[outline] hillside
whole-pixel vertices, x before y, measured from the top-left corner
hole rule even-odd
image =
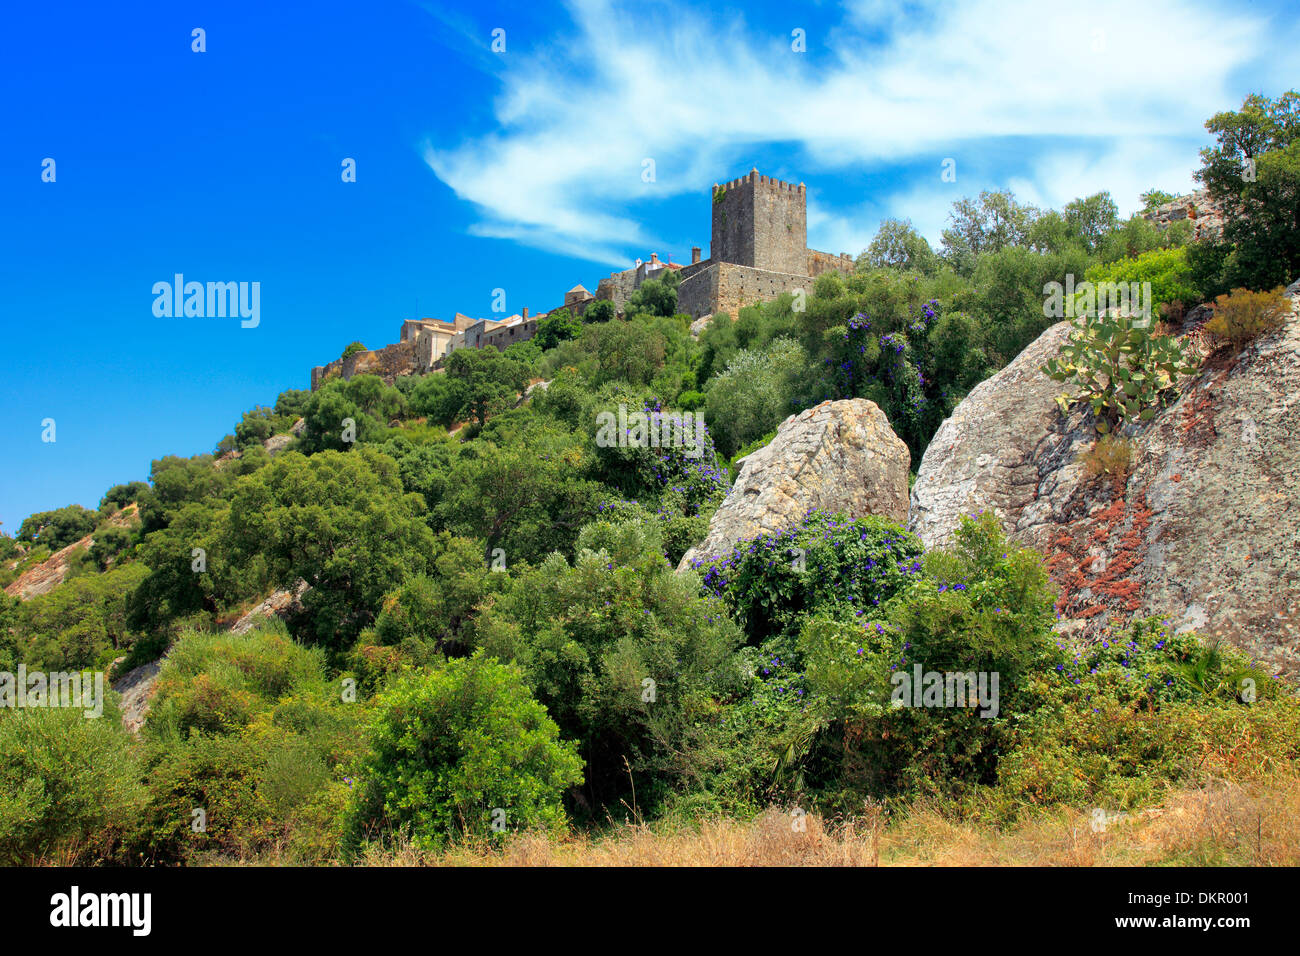
[[[957,202],[939,250],[904,222],[888,221],[857,261],[813,251],[794,229],[764,247],[740,200],[714,190],[718,228],[757,265],[712,258],[639,275],[614,298],[536,317],[525,341],[476,340],[473,322],[435,362],[436,329],[405,329],[399,364],[380,369],[363,348],[241,417],[208,454],[154,460],[147,480],[111,487],[96,509],[75,505],[34,515],[0,545],[0,862],[8,864],[810,864],[1296,864],[1300,653],[1300,443],[1291,399],[1300,383],[1300,232],[1274,229],[1300,201],[1290,95],[1235,115],[1269,145],[1258,180],[1231,179],[1235,132],[1206,154],[1196,231],[1179,200],[1152,189],[1143,212],[1124,221],[1104,191],[1046,211],[999,192]],[[52,695],[80,674],[109,674],[115,688],[99,721]],[[779,194],[795,216],[803,191],[755,172],[727,186]],[[786,285],[725,284],[783,275]],[[39,696],[13,675],[42,676]]]

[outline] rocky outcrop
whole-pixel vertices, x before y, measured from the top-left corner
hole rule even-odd
[[[1038,371],[1042,364],[1058,353],[1072,326],[1062,321],[1047,330],[1006,367],[974,388],[938,430],[925,450],[911,497],[910,528],[920,536],[927,548],[948,542],[962,515],[992,508],[1005,521],[1016,518],[1039,496],[1040,458],[1045,441],[1050,443],[1061,414],[1054,400],[1064,388]]]
[[[27,569],[4,589],[6,594],[24,601],[50,592],[66,579],[71,569],[71,561],[74,555],[91,547],[94,537],[91,533],[52,554],[48,559]],[[139,523],[138,506],[132,502],[108,519],[109,526],[121,528],[130,527]]]
[[[708,313],[693,321],[690,326],[690,333],[692,337],[698,339],[711,321],[713,317],[713,313]]]
[[[295,436],[291,434],[285,433],[271,436],[264,441],[264,446],[269,456],[274,457],[292,444],[295,440]]]
[[[1168,227],[1172,223],[1185,220],[1191,222],[1193,239],[1210,239],[1222,233],[1224,222],[1223,210],[1211,199],[1207,190],[1199,190],[1156,207],[1144,216],[1162,230]]]
[[[788,529],[799,523],[810,509],[846,513],[853,518],[879,514],[901,523],[907,519],[910,455],[906,445],[894,434],[882,410],[864,398],[823,403],[785,420],[770,443],[746,457],[734,486],[713,517],[705,541],[685,554],[677,570],[712,562],[731,551],[738,541]]]
[[[1083,462],[1096,437],[1091,419],[1077,407],[1065,418],[1054,403],[1062,388],[1036,370],[1062,343],[1069,326],[1055,325],[1005,369],[973,390],[941,427],[926,450],[913,490],[910,526],[929,547],[946,542],[962,514],[993,508],[1015,541],[1041,551],[1060,590],[1057,612],[1084,635],[1137,615],[1164,614],[1175,628],[1225,638],[1264,663],[1292,672],[1300,671],[1300,428],[1300,310],[1286,326],[1241,350],[1219,349],[1210,353],[1197,375],[1183,383],[1178,399],[1143,427],[1130,430],[1133,457],[1127,474],[1091,477]]]
[[[149,709],[153,691],[162,662],[156,661],[136,667],[112,681],[110,688],[121,695],[120,707],[122,723],[130,732],[138,732],[145,722]]]
[[[258,624],[274,615],[283,618],[301,610],[301,597],[310,587],[306,582],[300,580],[295,588],[291,590],[283,589],[275,591],[266,599],[239,618],[230,628],[231,633],[241,635],[248,633],[254,629]]]

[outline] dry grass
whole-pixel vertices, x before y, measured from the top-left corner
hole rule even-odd
[[[1098,438],[1091,449],[1083,454],[1083,462],[1086,475],[1091,481],[1105,477],[1119,487],[1126,481],[1132,467],[1132,462],[1135,446],[1133,442],[1125,438],[1107,434]]]
[[[366,865],[408,866],[987,866],[1300,865],[1300,777],[1290,775],[1265,782],[1246,784],[1216,782],[1172,793],[1162,806],[1113,819],[1097,831],[1091,813],[1066,808],[1043,813],[1008,828],[957,821],[937,809],[921,805],[885,824],[878,814],[833,829],[815,815],[806,816],[802,832],[794,827],[791,813],[773,808],[751,821],[709,820],[692,829],[626,825],[597,836],[579,835],[557,838],[534,834],[513,835],[502,848],[465,844],[440,853],[421,852],[407,845],[385,851],[371,849],[361,862]]]

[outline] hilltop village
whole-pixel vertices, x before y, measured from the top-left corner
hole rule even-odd
[[[741,306],[766,301],[808,286],[809,280],[832,269],[852,273],[855,260],[846,253],[835,255],[807,248],[806,187],[762,175],[754,168],[746,176],[711,187],[711,257],[701,260],[701,248],[693,246],[689,265],[660,260],[657,253],[599,281],[594,295],[579,283],[565,293],[561,307],[580,317],[593,302],[604,300],[621,316],[631,295],[647,280],[663,278],[667,271],[678,273],[678,309],[697,320],[724,312],[734,317]],[[312,390],[329,377],[375,373],[391,383],[396,377],[439,369],[448,355],[458,349],[492,346],[500,350],[535,336],[538,321],[551,311],[533,314],[527,309],[499,320],[476,318],[457,313],[451,321],[428,318],[403,321],[398,342],[378,350],[362,350],[311,370]]]

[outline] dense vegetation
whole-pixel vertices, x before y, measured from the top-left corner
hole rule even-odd
[[[550,315],[535,339],[505,350],[455,351],[444,371],[420,377],[334,379],[247,412],[210,455],[155,460],[147,481],[115,486],[94,511],[75,505],[29,517],[14,538],[0,536],[3,583],[89,534],[94,544],[69,556],[65,583],[23,603],[0,594],[0,669],[101,670],[164,659],[148,721],[139,736],[124,730],[111,703],[100,721],[64,709],[0,710],[0,862],[65,860],[167,863],[274,853],[299,862],[345,861],[401,836],[426,849],[526,828],[597,827],[610,820],[752,813],[776,803],[844,815],[927,797],[954,813],[1006,822],[1037,806],[1135,808],[1199,773],[1206,751],[1229,728],[1253,741],[1254,772],[1300,757],[1300,711],[1286,689],[1226,649],[1208,648],[1157,619],[1130,623],[1100,644],[1078,648],[1056,637],[1053,591],[1038,554],[1009,547],[991,514],[966,519],[952,550],[926,553],[911,534],[885,520],[810,513],[799,526],[747,543],[716,564],[678,575],[674,566],[703,535],[734,477],[727,463],[765,443],[785,416],[828,398],[868,397],[882,408],[917,464],[937,427],[971,388],[1006,363],[1057,319],[1044,315],[1045,285],[1067,279],[1151,281],[1161,304],[1200,302],[1240,285],[1263,294],[1300,270],[1298,227],[1279,211],[1296,208],[1296,93],[1273,102],[1257,98],[1209,123],[1221,146],[1206,153],[1201,179],[1259,229],[1232,226],[1222,242],[1188,247],[1186,230],[1121,219],[1105,192],[1042,212],[1001,191],[958,202],[937,252],[907,222],[887,221],[851,275],[823,274],[806,300],[789,295],[712,320],[696,340],[677,308],[676,277],[643,283],[620,318],[606,305]],[[920,671],[1000,676],[997,706],[895,706],[897,676]],[[704,415],[697,446],[599,441],[602,415],[623,410],[680,430]],[[287,614],[236,636],[229,625],[277,588],[302,593]],[[1224,298],[1224,337],[1270,327],[1235,297]],[[1259,177],[1245,184],[1227,172],[1252,158]],[[1126,405],[1107,408],[1111,423],[1130,419]],[[272,458],[263,443],[275,435],[288,441]]]

